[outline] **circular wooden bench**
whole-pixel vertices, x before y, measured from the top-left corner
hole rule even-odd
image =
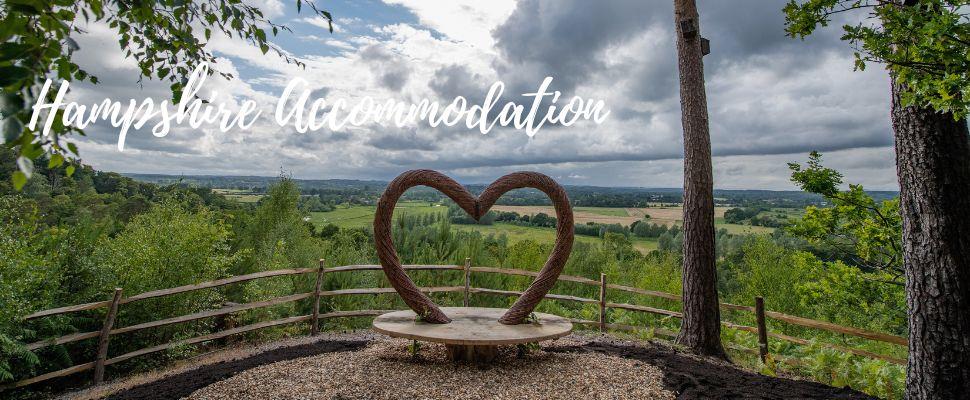
[[[373,330],[394,337],[445,344],[450,358],[456,361],[467,361],[485,363],[492,361],[497,354],[498,346],[531,343],[563,337],[571,333],[573,324],[565,318],[543,313],[533,313],[534,317],[521,324],[508,325],[498,322],[507,309],[471,307],[441,307],[442,311],[451,319],[451,323],[441,324],[428,323],[420,320],[412,310],[396,311],[379,316],[373,320]]]

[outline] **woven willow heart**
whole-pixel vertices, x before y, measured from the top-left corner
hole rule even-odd
[[[569,256],[574,238],[573,213],[565,190],[550,177],[536,172],[515,172],[501,177],[487,187],[477,198],[454,180],[436,171],[430,170],[412,170],[403,173],[391,181],[379,200],[374,221],[374,229],[376,250],[384,272],[391,284],[410,308],[426,322],[435,323],[447,323],[451,321],[430,298],[419,290],[403,269],[392,240],[391,231],[392,214],[398,200],[407,189],[421,185],[435,188],[448,196],[477,221],[486,214],[500,196],[511,190],[521,188],[533,188],[541,190],[551,199],[556,211],[557,223],[557,235],[554,247],[544,266],[530,286],[498,321],[504,324],[521,324],[534,309],[556,282]]]

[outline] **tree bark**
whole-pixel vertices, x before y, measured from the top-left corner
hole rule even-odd
[[[970,220],[966,217],[970,206],[970,137],[966,120],[956,121],[951,113],[939,113],[930,108],[904,107],[899,99],[904,87],[894,80],[892,87],[892,121],[895,134],[895,147],[901,199],[900,207],[903,219],[903,249],[910,336],[906,392],[907,399],[958,399],[970,395],[970,263]]]
[[[683,261],[683,320],[676,342],[699,354],[727,359],[720,340],[720,315],[716,282],[713,183],[710,138],[698,13],[694,0],[674,0],[675,19],[684,142]]]

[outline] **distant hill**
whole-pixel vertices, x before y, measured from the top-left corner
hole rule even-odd
[[[608,187],[565,185],[566,190],[574,204],[578,206],[621,207],[642,207],[652,203],[679,203],[682,199],[682,188]],[[259,194],[274,182],[278,181],[280,177],[256,176],[174,175],[148,174],[123,174],[136,180],[164,185],[173,184],[243,190]],[[720,205],[744,205],[759,204],[780,207],[802,207],[812,204],[824,204],[824,199],[820,196],[799,191],[743,190],[723,190],[715,189],[714,194],[716,203]],[[368,203],[376,201],[388,181],[341,179],[321,179],[317,180],[293,179],[301,188],[305,194],[316,194],[324,198],[334,196],[354,196],[358,202]],[[512,205],[544,205],[549,203],[544,194],[535,190],[519,190],[508,193],[500,199],[499,204]],[[407,197],[413,199],[436,201],[444,196],[432,189],[420,187],[409,191]],[[898,196],[898,191],[869,191],[870,195],[879,200],[889,199]],[[472,193],[482,191],[487,184],[475,183],[466,185]]]
[[[206,175],[174,175],[152,174],[132,174],[124,173],[124,175],[140,181],[149,182],[164,185],[178,183],[216,188],[260,191],[281,178],[277,176],[228,176]],[[303,188],[309,189],[332,188],[360,188],[369,186],[383,188],[389,182],[385,181],[351,180],[345,179],[334,179],[314,180],[292,179]]]

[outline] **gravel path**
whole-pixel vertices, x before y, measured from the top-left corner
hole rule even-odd
[[[242,346],[218,352],[167,370],[129,377],[63,396],[70,400],[107,399],[113,400],[240,399],[482,399],[612,399],[874,399],[864,394],[847,388],[837,388],[810,381],[765,376],[719,361],[696,357],[664,343],[621,340],[610,335],[578,334],[544,343],[541,351],[533,351],[523,359],[515,359],[514,347],[505,349],[498,363],[483,367],[454,363],[446,359],[442,346],[425,344],[415,359],[407,350],[408,341],[394,340],[367,332],[325,333],[317,337],[292,338],[253,347]]]
[[[373,342],[363,351],[324,354],[276,363],[252,369],[199,390],[187,398],[197,400],[248,399],[562,399],[675,399],[674,394],[662,387],[663,374],[657,367],[637,361],[603,354],[553,353],[537,350],[518,360],[513,348],[506,349],[496,363],[481,367],[467,364],[456,364],[447,360],[443,345],[425,345],[414,359],[407,350],[410,341],[394,339],[381,339]]]
[[[111,381],[105,384],[61,396],[59,400],[92,400],[97,399],[120,400],[175,400],[187,396],[196,390],[226,379],[250,369],[277,362],[328,353],[358,351],[380,336],[367,332],[354,333],[327,333],[314,337],[297,337],[284,339],[270,343],[251,345],[241,344],[180,362],[170,367]]]

